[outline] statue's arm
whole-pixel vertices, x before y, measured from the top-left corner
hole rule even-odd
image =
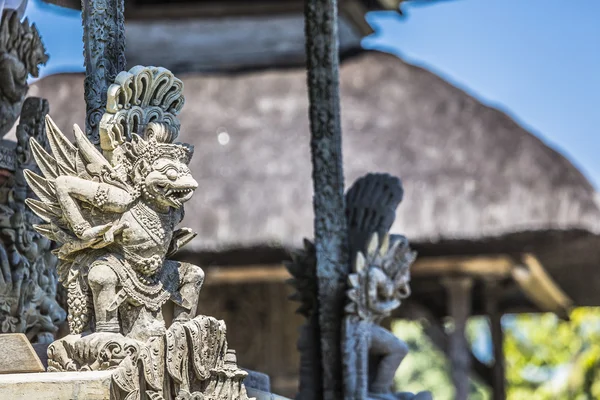
[[[98,232],[91,227],[89,223],[82,214],[80,206],[77,202],[85,202],[94,205],[102,210],[117,213],[122,213],[126,211],[131,204],[133,200],[132,196],[126,191],[117,187],[104,183],[95,182],[72,176],[60,176],[55,179],[56,193],[65,217],[73,229],[77,236],[83,239],[90,239],[103,232],[104,226],[98,227]]]

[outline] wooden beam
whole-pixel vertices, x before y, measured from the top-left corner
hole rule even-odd
[[[205,285],[218,285],[227,284],[229,285],[255,283],[281,283],[292,277],[283,265],[251,265],[241,267],[211,267],[205,268]]]
[[[175,6],[172,4],[166,3],[155,5],[140,5],[128,7],[126,17],[133,20],[155,20],[178,19],[205,18],[218,18],[234,16],[277,15],[283,14],[302,13],[303,7],[303,2],[260,3],[261,2],[216,2],[179,3]]]
[[[451,275],[455,274],[477,276],[510,277],[514,265],[514,261],[507,255],[489,255],[485,256],[456,256],[434,257],[419,257],[411,268],[411,274],[414,276],[430,276]]]
[[[449,315],[453,318],[454,326],[453,332],[450,334],[449,351],[448,351],[451,364],[451,373],[456,392],[455,400],[468,400],[470,383],[469,378],[471,370],[470,347],[465,335],[466,326],[471,310],[471,290],[473,282],[472,278],[468,277],[449,277],[442,279],[442,284],[446,287],[448,295]]]
[[[552,312],[563,318],[568,318],[569,312],[573,305],[573,301],[558,285],[550,276],[546,271],[539,260],[533,254],[525,254],[523,257],[523,265],[517,266],[512,270],[511,275],[523,292],[541,311]]]
[[[493,381],[492,388],[493,400],[505,400],[506,398],[505,360],[503,348],[504,338],[501,323],[502,312],[497,307],[502,294],[501,288],[498,282],[493,280],[487,280],[485,283],[485,293],[486,299],[485,308],[488,315],[493,347],[494,360],[493,371]]]
[[[432,277],[456,274],[489,277],[510,277],[513,264],[507,256],[499,255],[495,256],[453,257],[419,257],[411,269],[412,277]],[[210,278],[206,279],[206,284],[232,284],[252,282],[283,282],[291,277],[282,264],[265,264],[263,265],[231,266],[210,266],[205,268],[205,272]],[[191,257],[185,258],[194,261]]]

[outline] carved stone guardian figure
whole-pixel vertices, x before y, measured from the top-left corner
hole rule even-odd
[[[193,153],[192,146],[175,142],[180,128],[177,116],[184,104],[183,83],[164,68],[138,67],[119,74],[108,90],[106,110],[100,122],[100,152],[76,124],[74,128],[75,144],[71,144],[51,119],[47,117],[47,133],[51,154],[35,141],[31,142],[32,151],[44,176],[26,170],[27,180],[40,199],[26,201],[32,210],[46,222],[36,227],[39,232],[58,243],[59,279],[66,288],[71,335],[55,342],[48,349],[49,371],[113,370],[113,398],[160,399],[247,399],[242,381],[247,373],[237,368],[234,354],[227,349],[225,323],[212,317],[196,316],[196,308],[204,274],[200,267],[168,258],[195,236],[188,228],[174,229],[184,217],[183,206],[192,196],[198,185],[192,176],[188,165]]]
[[[400,180],[387,174],[369,174],[356,181],[345,196],[351,266],[348,280],[347,301],[343,328],[345,341],[341,344],[344,363],[344,383],[347,393],[365,393],[361,398],[388,400],[404,399],[425,400],[431,399],[431,393],[394,393],[392,389],[395,372],[409,351],[407,345],[393,334],[379,325],[382,319],[389,316],[410,293],[410,268],[417,255],[410,248],[408,240],[404,236],[388,234],[394,221],[396,209],[404,196]],[[318,383],[318,378],[312,376],[309,366],[319,356],[314,347],[319,344],[311,335],[310,324],[315,323],[314,315],[315,305],[319,300],[315,287],[315,272],[314,246],[306,240],[304,250],[292,256],[293,261],[287,266],[294,277],[291,283],[299,291],[291,298],[303,303],[298,311],[307,317],[307,324],[301,332],[299,344],[303,362],[301,368],[301,387]],[[299,393],[298,398],[304,399],[303,393]]]

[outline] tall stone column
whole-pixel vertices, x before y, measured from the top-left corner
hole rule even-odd
[[[337,0],[307,0],[305,11],[306,52],[308,76],[309,107],[313,172],[315,225],[315,240],[317,267],[316,273],[318,284],[318,323],[321,351],[322,398],[326,400],[343,399],[342,361],[341,350],[341,331],[346,283],[349,266],[347,244],[347,232],[344,211],[344,179],[343,175],[339,93],[339,65],[337,21]],[[313,399],[321,398],[317,390]]]
[[[96,146],[99,146],[99,123],[106,106],[107,90],[119,72],[126,70],[125,47],[124,10],[124,0],[82,0],[82,19],[84,31],[83,41],[84,45],[84,59],[86,71],[84,91],[86,106],[86,134]]]

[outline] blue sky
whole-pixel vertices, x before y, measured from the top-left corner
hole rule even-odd
[[[600,110],[600,0],[561,1],[557,0],[453,0],[426,6],[404,7],[407,16],[403,18],[391,13],[374,13],[369,16],[370,23],[376,28],[377,34],[364,40],[365,47],[382,48],[399,55],[408,61],[428,68],[486,103],[506,111],[521,124],[567,156],[590,178],[597,188],[600,183]]]
[[[391,12],[372,13],[367,17],[378,33],[364,40],[364,47],[383,49],[401,56],[409,62],[426,67],[486,103],[506,111],[521,124],[567,156],[599,188],[600,178],[600,134],[596,131],[600,123],[600,35],[600,0],[581,0],[569,2],[553,0],[453,0],[426,6],[404,6],[405,18]],[[52,57],[43,74],[68,71],[82,71],[83,51],[80,14],[44,4],[37,0],[31,0],[26,14],[37,24]]]

